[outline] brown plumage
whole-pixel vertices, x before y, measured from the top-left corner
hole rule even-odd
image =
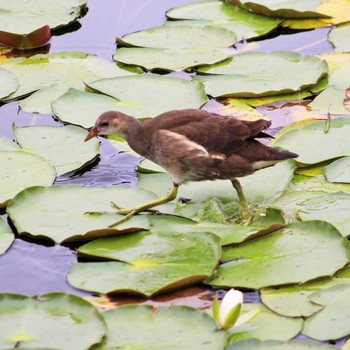
[[[120,210],[119,212],[130,214],[142,211],[174,199],[179,185],[188,181],[227,179],[231,180],[237,191],[244,212],[249,212],[242,190],[236,177],[240,177],[248,175],[259,169],[272,165],[282,160],[298,157],[294,153],[269,147],[254,139],[267,136],[263,131],[269,127],[271,123],[262,119],[251,122],[212,114],[203,110],[188,109],[170,111],[143,122],[122,113],[112,111],[102,114],[98,119],[86,138],[88,140],[97,135],[116,134],[125,138],[131,148],[142,156],[160,165],[171,175],[174,181],[174,187],[168,196],[152,203],[129,210]]]

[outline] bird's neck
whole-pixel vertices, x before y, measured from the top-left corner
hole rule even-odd
[[[145,134],[144,125],[138,120],[136,118],[127,116],[127,120],[124,124],[120,134],[125,138],[131,148],[140,155],[144,155],[145,151],[147,147],[147,139]]]

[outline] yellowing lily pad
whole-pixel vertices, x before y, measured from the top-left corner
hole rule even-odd
[[[19,344],[23,344],[22,348],[39,349],[53,349],[70,350],[73,348],[76,350],[85,350],[96,344],[100,343],[106,331],[106,327],[103,318],[96,308],[83,299],[77,296],[61,293],[50,293],[39,296],[28,297],[23,295],[15,294],[0,294],[0,306],[1,310],[0,319],[1,330],[0,337],[0,346],[2,349],[13,348]]]
[[[161,350],[174,348],[185,349],[220,350],[224,349],[227,343],[227,332],[222,330],[218,330],[216,325],[212,318],[205,313],[190,307],[174,305],[170,307],[153,307],[149,305],[128,305],[102,313],[105,319],[109,330],[106,336],[106,342],[102,347],[98,347],[97,350],[108,349],[126,348],[135,349],[148,349]]]
[[[0,151],[0,207],[6,206],[9,201],[19,192],[28,187],[40,185],[44,186],[48,186],[52,184],[56,177],[56,172],[52,165],[47,162],[46,160],[39,156],[22,150],[11,150],[7,151]]]
[[[259,288],[267,286],[280,285],[292,283],[302,283],[315,278],[332,275],[349,261],[350,255],[350,249],[348,241],[330,224],[320,221],[308,221],[288,225],[274,233],[240,245],[224,248],[222,260],[228,261],[218,267],[217,274],[207,282],[211,285],[218,286],[253,288]]]
[[[15,127],[14,133],[18,142],[24,149],[37,154],[44,158],[55,167],[58,176],[71,171],[76,170],[93,161],[99,152],[99,141],[95,139],[88,143],[83,142],[88,132],[81,128],[74,126],[64,126],[62,127],[41,125],[21,128]]]
[[[124,207],[133,207],[156,198],[153,194],[145,190],[119,187],[103,188],[90,188],[77,185],[57,185],[48,187],[31,187],[21,192],[13,199],[8,207],[7,211],[19,233],[26,233],[34,236],[47,237],[58,243],[68,240],[76,240],[135,231],[142,229],[148,229],[149,225],[147,217],[143,215],[138,215],[112,229],[107,226],[122,218],[121,215],[114,214],[116,209],[112,207],[111,202],[115,202]],[[98,215],[90,215],[86,212],[95,212],[108,211],[112,214]]]
[[[163,233],[140,232],[118,237],[113,237],[96,240],[79,248],[78,252],[85,255],[107,259],[119,260],[115,262],[79,263],[73,265],[72,269],[68,275],[68,282],[76,288],[102,293],[125,292],[147,296],[195,283],[203,280],[211,275],[217,264],[221,253],[221,248],[219,240],[215,235],[208,233],[185,233],[171,232]]]

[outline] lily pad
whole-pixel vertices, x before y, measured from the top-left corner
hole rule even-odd
[[[10,150],[19,150],[20,148],[18,144],[14,142],[7,138],[0,135],[0,149],[1,151]]]
[[[19,346],[24,348],[39,349],[43,348],[69,350],[73,348],[77,350],[84,350],[89,349],[92,345],[100,343],[106,331],[106,327],[103,318],[96,308],[83,299],[77,296],[61,293],[50,293],[45,295],[30,297],[17,294],[0,294],[0,307],[2,311],[0,315],[1,332],[0,337],[0,346],[2,349],[18,347]]]
[[[150,305],[129,305],[105,312],[103,315],[105,319],[109,330],[107,333],[105,344],[97,348],[97,350],[117,348],[149,349],[159,350],[164,349],[170,349],[175,347],[181,349],[193,349],[220,350],[226,347],[227,339],[227,332],[222,330],[218,330],[216,324],[210,316],[203,312],[186,306],[158,307],[154,307]]]
[[[350,45],[348,39],[350,35],[350,25],[348,24],[344,24],[333,28],[330,32],[328,36],[329,41],[331,42],[335,49],[335,51],[342,52],[349,52],[350,50]]]
[[[295,1],[289,0],[285,1],[275,0],[256,0],[252,1],[246,0],[228,0],[233,4],[241,7],[246,10],[251,11],[255,13],[267,16],[287,18],[316,18],[329,17],[329,14],[318,11],[318,6],[324,2],[324,0],[310,0],[306,2],[304,1]]]
[[[40,89],[49,87],[54,84],[60,84],[66,86],[66,89],[72,87],[83,90],[85,87],[84,82],[89,82],[107,77],[112,77],[132,74],[123,70],[107,60],[93,55],[89,55],[83,52],[56,52],[58,53],[41,54],[35,55],[28,58],[23,57],[12,59],[3,64],[2,67],[12,73],[17,77],[19,84],[19,88],[12,94],[6,98],[6,101],[21,97]],[[35,109],[30,112],[36,112]]]
[[[55,167],[58,176],[71,171],[80,169],[93,160],[99,154],[99,141],[95,139],[88,143],[83,142],[88,132],[81,128],[74,126],[64,126],[62,127],[41,125],[21,128],[15,127],[14,132],[16,138],[21,147],[28,151],[35,153],[44,158]]]
[[[222,286],[252,288],[256,289],[267,286],[280,285],[291,283],[303,283],[314,278],[332,275],[349,261],[350,255],[350,248],[346,239],[330,224],[320,221],[308,221],[288,225],[284,228],[269,235],[240,245],[224,248],[222,259],[227,262],[219,266],[216,274],[208,283],[214,286]]]
[[[345,268],[336,273],[334,276],[327,278],[320,279],[299,285],[261,289],[260,294],[262,302],[271,310],[279,314],[290,317],[308,317],[323,309],[323,306],[313,302],[309,297],[312,293],[330,288],[336,285],[342,285],[350,283],[350,268]]]
[[[19,85],[18,79],[17,79],[16,75],[0,67],[0,78],[2,83],[0,86],[0,99],[6,98],[7,97],[18,89]]]
[[[98,80],[87,84],[90,89],[107,95],[126,103],[128,103],[145,111],[135,116],[142,117],[149,117],[157,115],[173,109],[199,108],[209,100],[206,95],[202,84],[196,81],[187,80],[175,77],[148,74],[146,75],[138,75],[126,77],[121,77]]]
[[[164,25],[178,25],[177,22],[181,22],[181,24],[198,25],[202,26],[205,25],[217,26],[231,30],[237,35],[238,40],[246,39],[266,34],[278,26],[280,20],[257,15],[240,9],[223,1],[213,0],[206,0],[178,6],[166,12],[166,17],[173,19],[182,19],[186,21],[167,21]]]
[[[230,329],[230,343],[239,341],[243,339],[252,338],[262,340],[279,340],[286,341],[294,337],[302,330],[303,324],[302,318],[289,318],[277,315],[260,304],[250,303],[248,304],[243,304],[242,313],[253,312],[257,314],[247,322]],[[279,332],[275,332],[277,328]]]
[[[315,349],[324,350],[335,350],[339,349],[338,347],[333,345],[327,344],[323,344],[315,341],[309,340],[291,340],[287,342],[276,341],[272,340],[261,341],[254,339],[248,339],[233,344],[226,349],[229,350],[311,350]]]
[[[0,151],[0,165],[1,163],[0,172],[0,207],[4,207],[15,195],[27,187],[40,185],[44,186],[48,186],[52,184],[56,177],[56,173],[52,165],[47,162],[46,160],[39,156],[22,150],[11,150],[7,151]]]
[[[293,130],[284,134],[275,141],[274,146],[285,148],[292,152],[299,154],[297,161],[306,164],[315,164],[326,161],[330,159],[338,158],[344,156],[350,156],[350,150],[349,143],[347,142],[350,129],[350,120],[346,118],[336,118],[331,121],[331,126],[328,132],[325,132],[325,121],[316,121],[307,125],[300,129]]]
[[[15,238],[13,233],[11,229],[7,223],[0,217],[0,255],[6,252],[13,242]]]
[[[350,200],[350,194],[341,192],[334,193],[326,194],[320,196],[316,196],[305,201],[299,206],[300,209],[298,214],[302,221],[309,220],[323,220],[328,222],[334,225],[340,232],[344,237],[350,235],[350,220],[349,216]]]
[[[19,233],[27,233],[33,236],[47,237],[58,243],[68,240],[88,239],[92,237],[98,237],[140,230],[149,228],[148,219],[143,215],[136,216],[114,228],[108,228],[108,226],[123,216],[115,214],[97,215],[89,215],[85,212],[98,211],[108,211],[113,212],[117,210],[111,206],[111,202],[115,202],[124,207],[133,207],[156,198],[153,194],[145,190],[118,187],[104,188],[90,188],[77,185],[57,185],[48,187],[31,187],[19,193],[7,208],[7,211]]]
[[[174,48],[170,49],[156,48],[123,48],[118,49],[112,58],[116,61],[123,64],[140,66],[146,70],[155,70],[178,71],[185,70],[202,65],[208,65],[223,61],[232,56],[233,52],[227,48],[208,48],[202,47],[196,48],[180,49]]]
[[[187,49],[203,47],[206,48],[210,47],[211,49],[218,48],[231,47],[236,41],[235,33],[225,29],[213,26],[196,27],[196,26],[183,25],[174,27],[170,26],[164,26],[154,27],[126,35],[121,38],[117,38],[117,43],[128,46],[148,48],[156,48],[171,49],[175,47],[178,49]]]
[[[101,293],[126,292],[148,296],[202,281],[211,275],[220,258],[221,250],[219,240],[215,235],[208,233],[187,233],[169,232],[163,233],[140,232],[118,237],[110,237],[96,240],[79,248],[78,252],[85,255],[107,259],[120,260],[117,262],[75,263],[67,277],[70,284],[77,288]]]
[[[33,0],[9,2],[5,0],[0,0],[0,11],[0,30],[18,34],[27,34],[32,32],[37,29],[47,25],[52,29],[56,29],[69,24],[80,16],[82,8],[86,6],[88,0],[63,0],[59,2],[52,0],[39,0],[41,1]]]
[[[348,321],[350,314],[350,303],[348,298],[350,291],[350,284],[340,284],[321,291],[315,292],[308,297],[314,303],[323,306],[323,309],[306,320],[303,332],[306,336],[319,340],[326,340],[343,338],[349,335],[350,331],[350,325]]]
[[[333,162],[329,165],[325,167],[324,172],[325,178],[326,176],[327,181],[334,183],[350,183],[350,157],[343,157]]]
[[[235,55],[231,59],[213,66],[199,68],[198,71],[202,73],[211,74],[207,76],[197,76],[196,78],[204,83],[207,94],[216,97],[242,97],[246,98],[259,97],[291,93],[315,86],[323,77],[327,75],[328,71],[326,62],[315,57],[287,51],[278,51],[274,52],[251,52]],[[265,67],[262,72],[261,67]]]

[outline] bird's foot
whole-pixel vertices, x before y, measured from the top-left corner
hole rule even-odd
[[[115,214],[127,215],[135,211],[135,208],[125,208],[117,204],[118,203],[111,202],[111,204],[115,209],[116,207],[117,211],[115,211]]]

